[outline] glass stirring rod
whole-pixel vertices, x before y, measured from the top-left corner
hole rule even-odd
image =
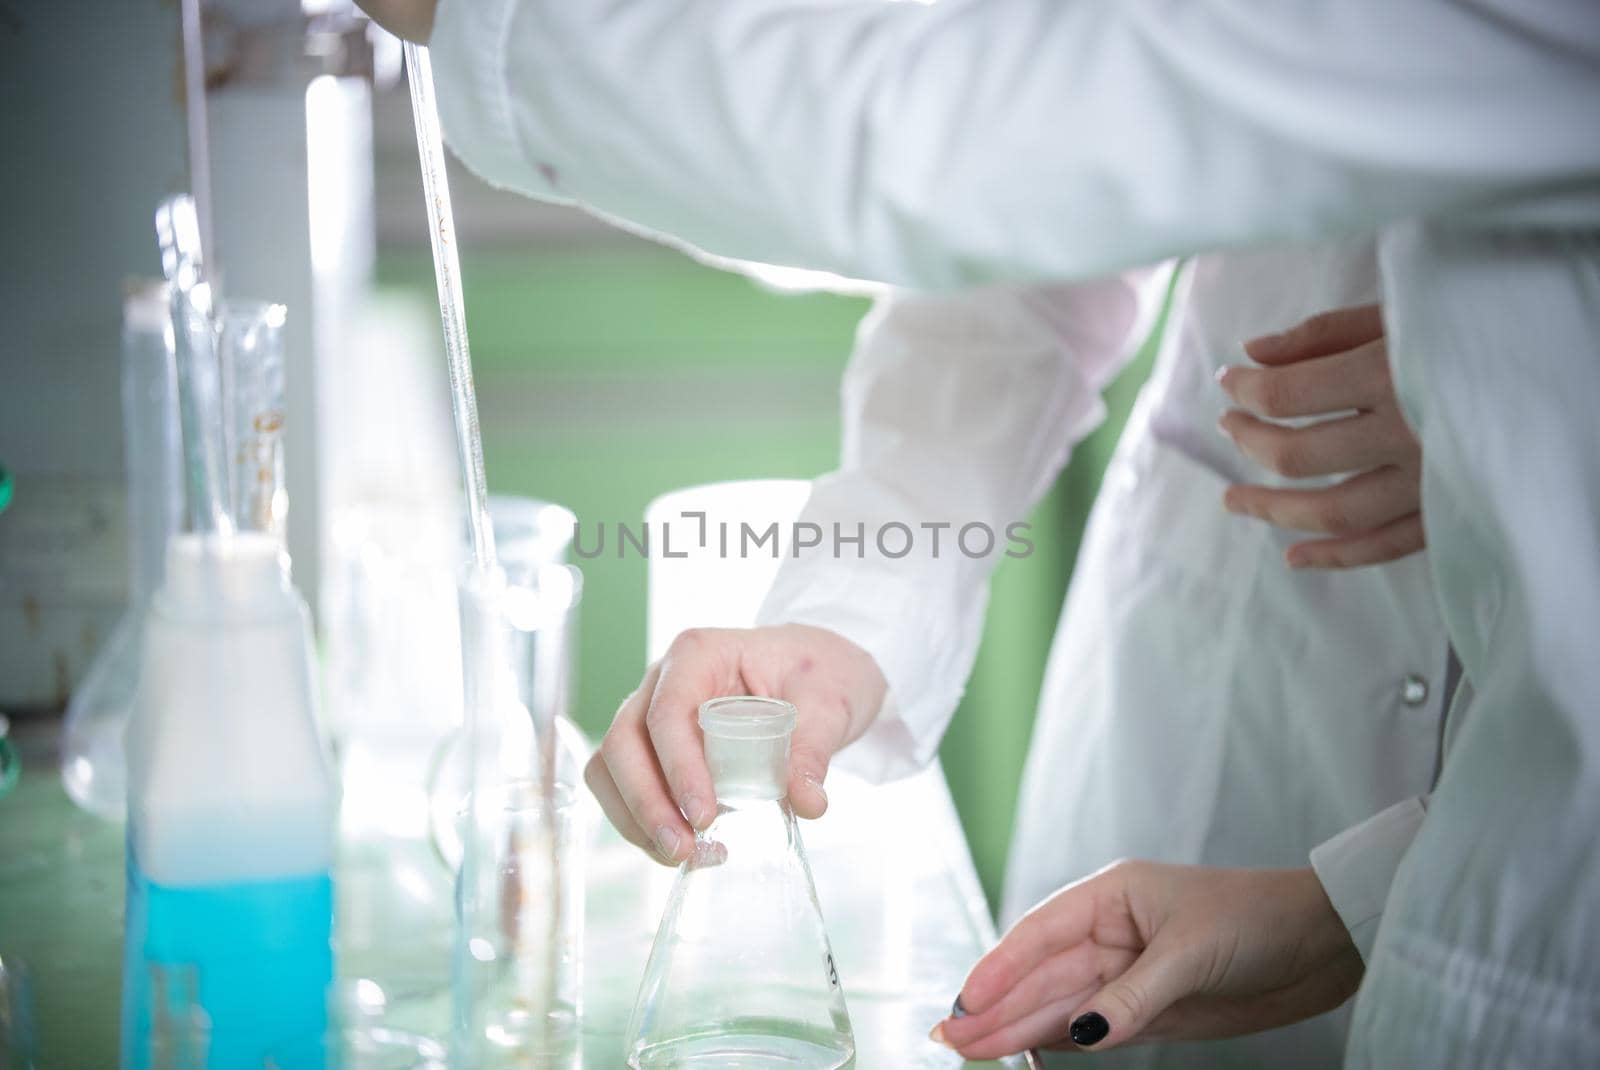
[[[430,220],[429,230],[446,351],[454,424],[466,490],[469,527],[476,566],[485,573],[497,564],[488,510],[485,471],[464,310],[458,254],[430,61],[426,47],[407,41],[404,50],[426,202]]]

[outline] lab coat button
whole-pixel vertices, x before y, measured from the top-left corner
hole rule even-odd
[[[1413,707],[1419,706],[1426,702],[1429,692],[1428,681],[1423,677],[1416,674],[1408,674],[1402,682],[1401,697],[1404,704]]]

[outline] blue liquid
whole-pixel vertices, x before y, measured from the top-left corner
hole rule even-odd
[[[331,930],[333,902],[331,878],[327,873],[281,880],[176,888],[150,882],[137,865],[130,842],[128,854],[127,926],[124,953],[121,1063],[124,1070],[149,1070],[153,1008],[152,964],[193,965],[198,982],[198,1000],[210,1022],[206,1070],[324,1070],[328,1020],[327,1000],[333,976]]]

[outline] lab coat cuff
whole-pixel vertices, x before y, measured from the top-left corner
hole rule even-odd
[[[792,564],[784,569],[758,614],[758,625],[801,624],[827,629],[851,641],[872,656],[888,684],[886,699],[866,731],[839,752],[832,765],[875,784],[910,777],[925,768],[936,756],[943,733],[963,694],[965,671],[952,668],[963,659],[938,655],[964,645],[950,630],[961,625],[922,603],[914,583],[850,568],[809,568]]]
[[[1395,805],[1323,842],[1311,851],[1310,862],[1337,914],[1346,926],[1364,961],[1368,960],[1391,883],[1404,856],[1421,825],[1426,812],[1423,798],[1411,798]]]
[[[519,8],[519,0],[440,0],[429,50],[435,72],[436,94],[444,136],[454,153],[484,180],[496,186],[514,188],[536,196],[550,196],[547,189],[529,188],[529,172],[517,131],[511,102],[508,65],[512,22]]]

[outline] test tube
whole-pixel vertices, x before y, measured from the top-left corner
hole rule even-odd
[[[532,579],[508,586],[500,569],[487,576],[473,568],[461,585],[462,646],[466,687],[462,756],[469,773],[470,791],[459,813],[459,928],[456,961],[456,1050],[463,1065],[487,1068],[529,1065],[564,1066],[578,1054],[581,987],[583,821],[575,790],[554,783],[552,719],[564,691],[561,650],[580,588],[577,569],[549,564]]]

